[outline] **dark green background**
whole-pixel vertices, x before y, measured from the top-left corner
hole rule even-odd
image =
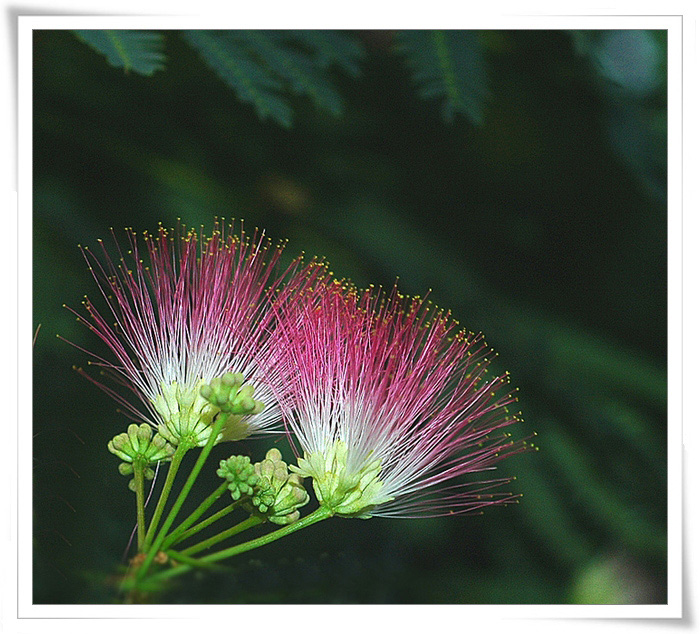
[[[97,294],[77,246],[108,236],[109,227],[154,230],[159,222],[212,226],[213,216],[242,218],[276,238],[289,238],[289,258],[301,251],[328,257],[335,272],[362,285],[398,283],[405,293],[427,293],[471,331],[482,330],[520,390],[521,437],[537,430],[539,450],[501,463],[498,474],[518,476],[511,489],[524,495],[519,505],[488,509],[485,515],[422,520],[331,520],[235,560],[231,575],[183,578],[165,602],[645,603],[666,601],[666,256],[665,33],[627,33],[621,79],[594,58],[576,51],[576,33],[527,31],[482,33],[491,95],[481,126],[458,115],[451,125],[441,119],[439,104],[420,99],[389,32],[353,33],[366,49],[360,79],[334,75],[347,107],[339,118],[316,111],[307,100],[294,98],[295,122],[291,130],[258,119],[173,31],[166,34],[167,69],[146,77],[116,69],[67,31],[35,32],[34,97],[34,322],[41,325],[35,344],[34,413],[34,601],[40,603],[105,603],[114,600],[112,580],[134,523],[133,500],[105,443],[128,424],[109,398],[70,369],[86,362],[86,355],[56,338],[57,333],[82,347],[95,350],[95,340],[61,304],[78,308],[84,293]],[[266,442],[249,440],[235,450],[261,460]],[[195,500],[216,485],[212,459]],[[215,460],[230,454],[231,446],[217,446]]]

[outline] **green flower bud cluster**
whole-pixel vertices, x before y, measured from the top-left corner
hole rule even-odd
[[[148,464],[170,459],[174,453],[174,449],[158,432],[154,436],[152,427],[145,422],[140,425],[130,424],[126,433],[121,433],[108,442],[108,449],[127,463],[131,463],[138,460]]]
[[[255,486],[259,479],[255,472],[255,468],[251,463],[250,458],[246,456],[233,456],[220,462],[220,467],[216,474],[228,481],[228,488],[234,500],[238,500],[243,496],[248,496],[253,495]]]
[[[205,399],[225,413],[236,415],[248,415],[260,413],[264,407],[264,402],[253,400],[254,387],[250,385],[244,385],[244,374],[229,372],[205,385],[200,388],[200,394]]]
[[[191,385],[186,386],[173,382],[169,384],[161,383],[159,393],[151,402],[162,420],[157,431],[172,445],[184,444],[202,447],[206,444],[211,434],[214,421],[223,414],[226,418],[216,442],[228,440],[240,440],[250,435],[251,431],[250,424],[246,417],[260,413],[264,407],[263,403],[253,398],[254,389],[253,385],[244,385],[244,374],[230,372],[207,383],[202,379]]]
[[[134,474],[134,469],[143,469],[145,479],[153,480],[154,472],[149,465],[162,461],[169,461],[176,450],[157,432],[154,436],[152,427],[146,423],[140,425],[130,424],[126,432],[115,436],[108,444],[108,450],[123,460],[118,467],[121,474],[126,476]],[[135,492],[135,483],[133,479],[129,482],[129,488]]]
[[[288,466],[282,459],[281,453],[274,447],[267,452],[265,460],[254,465],[254,471],[258,478],[251,501],[260,513],[265,514],[271,522],[281,525],[289,524],[299,519],[300,515],[298,508],[306,504],[309,500],[309,496],[303,485],[303,479],[298,475],[289,473]]]
[[[289,473],[287,465],[283,460],[280,451],[273,448],[267,452],[265,460],[252,464],[248,456],[233,456],[221,462],[216,474],[228,481],[228,487],[234,500],[238,500],[246,496],[250,498],[244,506],[249,510],[265,516],[269,521],[281,525],[289,524],[300,518],[298,508],[309,502],[309,496],[303,485],[303,479],[298,475]]]

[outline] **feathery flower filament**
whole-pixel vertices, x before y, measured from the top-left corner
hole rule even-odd
[[[290,431],[296,436],[304,453],[294,470],[305,477],[310,476],[319,502],[337,515],[358,517],[383,516],[408,517],[462,513],[513,499],[510,494],[490,492],[508,479],[462,482],[460,477],[492,469],[497,461],[524,448],[512,442],[502,429],[518,420],[507,413],[507,405],[515,400],[511,394],[498,395],[508,376],[490,377],[487,372],[489,351],[481,336],[458,331],[456,323],[425,300],[402,297],[395,289],[388,295],[367,290],[361,293],[338,282],[327,282],[301,303],[286,305],[275,334],[276,361],[293,380],[289,392],[278,399]]]
[[[238,440],[253,433],[266,431],[279,420],[280,414],[271,387],[262,377],[268,337],[271,327],[270,294],[287,276],[304,275],[297,270],[297,262],[281,275],[275,272],[284,245],[273,247],[270,241],[256,231],[250,239],[243,230],[235,234],[233,224],[226,226],[217,220],[211,236],[180,226],[171,232],[160,225],[155,235],[143,233],[144,249],[133,230],[127,230],[128,248],[124,251],[115,236],[117,258],[113,258],[100,240],[101,254],[97,255],[85,247],[83,252],[113,319],[113,325],[87,297],[84,304],[90,317],[77,317],[101,338],[115,359],[111,361],[91,353],[92,362],[136,394],[145,406],[144,412],[114,390],[91,379],[118,401],[132,418],[149,422],[170,442],[203,446],[207,441],[212,423],[222,410],[202,396],[202,388],[228,372],[242,375],[247,385],[243,389],[255,394],[257,404],[244,414],[230,415],[218,440]]]

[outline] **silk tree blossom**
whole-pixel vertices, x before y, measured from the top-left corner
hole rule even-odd
[[[371,290],[359,293],[338,282],[326,282],[324,293],[315,288],[304,301],[285,304],[276,335],[276,362],[292,380],[291,390],[278,398],[290,432],[296,436],[303,452],[295,471],[311,479],[319,503],[337,515],[366,518],[372,516],[403,517],[434,516],[473,511],[482,507],[514,500],[513,494],[492,492],[509,479],[473,479],[475,474],[493,470],[496,462],[525,448],[523,443],[514,443],[505,429],[518,420],[506,407],[517,399],[504,389],[509,375],[491,376],[488,371],[490,353],[482,336],[460,330],[457,323],[426,300],[402,297],[395,289],[388,296]]]
[[[133,230],[127,230],[128,247],[125,251],[114,237],[116,258],[112,258],[101,240],[99,255],[84,247],[83,252],[109,310],[103,314],[87,296],[84,303],[89,317],[77,316],[105,343],[114,359],[93,355],[91,363],[101,367],[134,393],[145,407],[137,407],[114,390],[91,379],[117,400],[131,417],[151,423],[171,443],[206,444],[213,421],[221,410],[200,395],[202,386],[227,373],[243,374],[248,395],[254,390],[256,403],[247,416],[229,416],[219,440],[237,440],[255,433],[271,430],[280,418],[280,410],[273,395],[273,388],[262,376],[272,315],[269,309],[269,295],[288,275],[309,278],[294,265],[283,274],[275,273],[284,244],[274,245],[257,231],[249,238],[243,229],[235,234],[233,226],[217,222],[211,236],[182,227],[169,231],[161,225],[155,235],[143,233],[143,247]],[[283,386],[276,386],[274,392],[283,393]]]

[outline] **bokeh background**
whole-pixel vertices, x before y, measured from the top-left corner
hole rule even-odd
[[[523,496],[520,504],[488,509],[484,515],[421,520],[331,520],[232,561],[229,575],[186,577],[162,602],[474,603],[665,603],[666,595],[666,33],[659,31],[322,32],[128,33],[35,31],[34,92],[34,346],[34,602],[39,603],[97,603],[114,601],[114,577],[134,523],[133,498],[105,443],[128,424],[111,400],[70,368],[86,364],[86,355],[55,335],[92,350],[96,341],[62,305],[79,308],[84,294],[97,294],[77,245],[92,245],[112,227],[154,231],[158,223],[212,226],[214,217],[241,218],[276,238],[289,238],[288,257],[304,252],[328,257],[334,271],[360,285],[398,283],[405,293],[431,295],[470,330],[483,331],[520,390],[523,438],[536,430],[538,449],[500,464],[499,475],[518,476],[511,488]],[[240,447],[216,446],[216,461],[235,451],[261,459],[270,441],[245,441]],[[214,467],[202,475],[195,501],[216,486]],[[275,443],[290,457],[284,440]]]

